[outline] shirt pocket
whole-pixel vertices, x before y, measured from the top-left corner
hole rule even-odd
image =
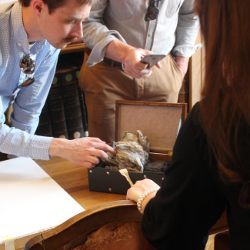
[[[178,13],[179,10],[183,1],[181,0],[168,0],[166,8],[166,17],[171,17]]]
[[[135,12],[136,6],[137,5],[135,0],[111,0],[108,7],[110,10],[110,14],[114,17],[119,20],[126,20],[132,17],[134,12]]]

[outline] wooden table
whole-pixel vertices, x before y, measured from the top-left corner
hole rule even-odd
[[[60,159],[54,159],[50,161],[37,161],[38,164],[60,185],[74,198],[86,209],[92,208],[94,206],[110,201],[121,200],[126,199],[125,195],[113,194],[109,193],[95,192],[89,191],[88,187],[88,183],[87,170],[81,167],[64,160]],[[223,214],[222,216],[214,226],[211,230],[211,233],[214,233],[225,230],[227,227],[227,221],[226,214]]]
[[[86,209],[92,208],[94,206],[99,205],[106,202],[118,200],[122,200],[126,199],[126,195],[113,194],[109,193],[95,192],[89,191],[88,185],[88,181],[87,170],[80,166],[74,164],[70,162],[58,158],[48,161],[36,161],[55,181],[62,187],[79,203]]]
[[[48,161],[36,161],[40,167],[44,170],[63,188],[81,205],[86,209],[88,209],[106,202],[126,199],[125,195],[113,194],[109,193],[95,192],[89,191],[88,187],[88,183],[87,170],[80,166],[76,165],[64,160],[58,158]],[[220,231],[225,228],[226,222],[225,216],[224,215],[212,229],[212,233]],[[16,249],[21,250],[28,239],[29,239],[35,235],[31,235],[17,241]]]
[[[38,164],[29,158],[21,157],[11,159],[9,160],[0,162],[0,195],[1,199],[0,218],[0,249],[15,249],[22,249],[29,236],[36,234],[40,232],[54,227],[62,223],[76,215],[84,211],[81,205],[74,199],[44,171],[41,168]],[[61,209],[60,213],[57,212]]]
[[[108,193],[93,192],[89,191],[88,187],[88,183],[87,170],[80,166],[73,164],[70,162],[58,158],[48,161],[36,161],[39,166],[46,172],[65,190],[82,206],[86,209],[89,209],[95,206],[106,202],[126,199],[125,195],[110,194]],[[27,235],[26,237],[20,238],[15,241],[15,249],[19,250],[23,249],[24,245],[30,238],[35,236],[36,234],[31,235]],[[0,250],[4,250],[5,249],[3,244],[0,244]]]

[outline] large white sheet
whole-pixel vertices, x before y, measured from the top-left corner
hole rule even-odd
[[[80,204],[79,204],[62,188],[43,170],[30,158],[19,157],[11,160],[0,162],[0,243],[3,243],[7,239],[16,239],[54,227],[60,224],[75,215],[85,210]]]

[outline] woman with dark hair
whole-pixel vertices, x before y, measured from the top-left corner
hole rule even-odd
[[[128,190],[127,198],[135,201],[143,215],[142,227],[145,235],[152,244],[158,249],[188,249],[192,250],[199,249],[204,249],[206,236],[211,228],[225,210],[227,211],[231,249],[240,250],[250,250],[250,78],[249,74],[250,66],[249,56],[250,52],[250,27],[249,16],[250,0],[241,1],[235,0],[196,0],[197,11],[200,17],[201,29],[204,37],[206,50],[205,67],[206,75],[202,101],[194,106],[180,131],[175,145],[172,164],[166,171],[166,178],[161,188],[151,180],[147,179],[138,182]]]

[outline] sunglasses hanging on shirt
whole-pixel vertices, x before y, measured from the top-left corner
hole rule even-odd
[[[145,21],[151,21],[157,19],[159,12],[159,2],[162,0],[150,0],[149,5],[147,9],[145,17]]]
[[[6,113],[7,115],[7,123],[10,124],[11,124],[11,115],[13,111],[13,104],[18,93],[22,87],[26,87],[32,84],[35,80],[33,76],[33,74],[35,70],[35,61],[31,58],[29,54],[25,54],[21,59],[19,64],[21,72],[25,74],[27,79],[22,83],[13,91],[11,100],[10,101],[9,106]]]
[[[31,77],[28,76],[31,75],[34,73],[35,69],[35,61],[31,58],[29,54],[25,55],[24,55],[20,61],[20,68],[23,73],[28,77],[20,86],[22,87],[26,87],[32,84],[34,81],[35,80],[33,76]]]

